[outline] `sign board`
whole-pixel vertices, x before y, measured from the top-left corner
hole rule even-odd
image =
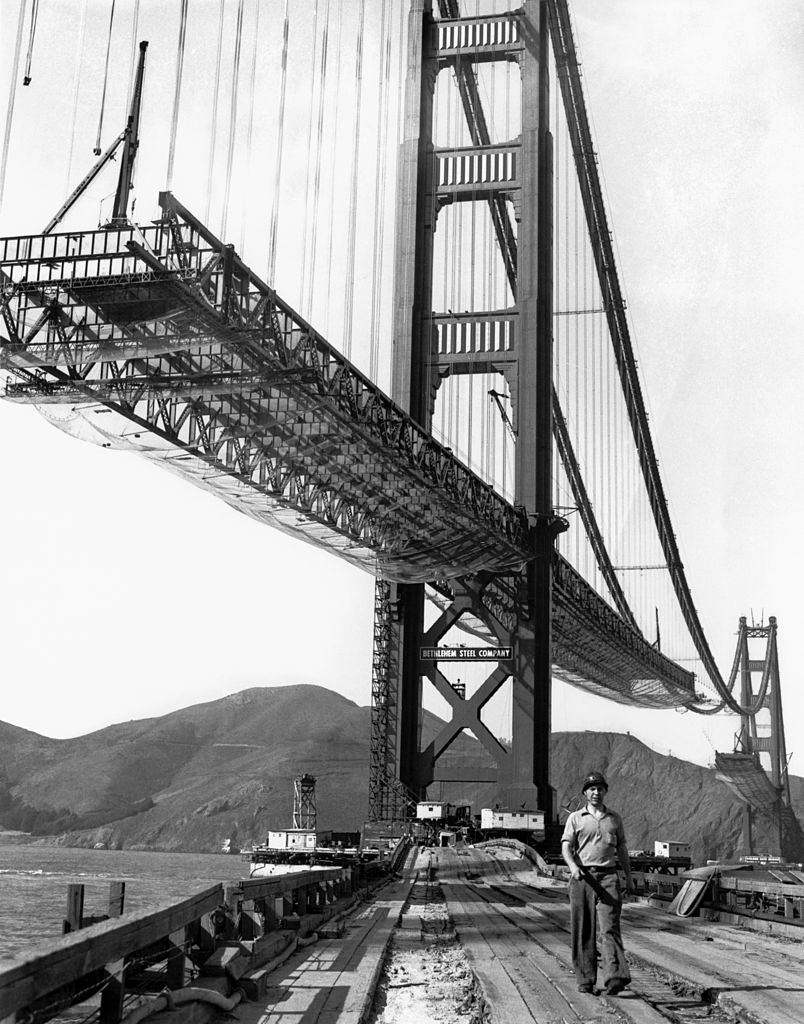
[[[440,647],[420,647],[420,659],[424,661],[459,661],[463,660],[482,661],[489,661],[510,660],[513,656],[512,647],[469,647],[461,646],[453,647],[444,646]]]

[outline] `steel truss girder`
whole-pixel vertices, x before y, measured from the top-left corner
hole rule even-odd
[[[694,689],[694,674],[683,669],[647,642],[641,634],[615,612],[562,556],[556,555],[554,562],[553,615],[553,659],[559,676],[568,682],[621,703],[645,707],[666,708],[689,705],[697,699]]]
[[[341,536],[341,555],[398,580],[423,580],[494,567],[520,567],[528,557],[525,517],[470,472],[323,339],[168,193],[161,195],[165,218],[152,230],[112,230],[110,240],[78,238],[75,246],[33,239],[0,241],[0,250],[25,259],[0,263],[4,284],[26,277],[25,284],[5,288],[4,316],[9,337],[2,347],[3,363],[13,369],[37,368],[35,376],[10,389],[9,398],[47,401],[100,402],[233,479]],[[30,262],[31,252],[43,253],[41,263]]]
[[[680,668],[645,641],[640,634],[621,619],[562,557],[555,555],[553,630],[553,673],[579,687],[624,704],[654,708],[677,707],[694,701],[693,674]],[[506,776],[505,763],[513,755],[490,731],[482,720],[483,709],[515,671],[514,665],[498,662],[472,695],[461,696],[435,662],[418,659],[418,676],[428,680],[450,708],[450,717],[424,749],[416,751],[413,781],[421,790],[436,781],[490,782]],[[526,580],[523,575],[481,574],[475,577],[457,579],[439,588],[441,613],[416,641],[421,647],[436,648],[452,628],[467,620],[472,632],[495,645],[513,648],[515,660],[520,647],[519,630],[528,617]],[[496,766],[495,770],[447,767],[438,764],[464,730],[470,730]]]

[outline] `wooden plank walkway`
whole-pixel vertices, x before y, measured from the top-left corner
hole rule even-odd
[[[718,1006],[719,1017],[759,1024],[803,1024],[804,946],[704,920],[675,918],[640,902],[626,903],[622,925],[633,978],[626,992],[617,997],[578,993],[572,968],[568,933],[569,910],[564,887],[536,875],[529,864],[466,847],[465,850],[422,850],[403,879],[390,882],[350,921],[342,938],[325,938],[305,949],[300,949],[270,974],[267,994],[257,1002],[241,1004],[231,1017],[239,1024],[363,1024],[371,1014],[374,995],[389,944],[418,874],[423,879],[432,865],[459,939],[482,993],[492,1024],[663,1024],[670,1020],[705,1018]]]
[[[413,879],[392,881],[380,891],[369,906],[348,924],[343,938],[321,939],[312,947],[299,950],[271,974],[267,996],[261,1001],[243,1004],[236,1009],[234,1017],[241,1024],[360,1024],[368,1015],[387,947],[413,884]]]
[[[623,996],[579,999],[571,969],[568,902],[552,887],[533,888],[535,873],[515,870],[514,862],[498,860],[473,849],[463,851],[437,851],[434,862],[460,937],[472,951],[473,965],[493,1007],[494,1022],[597,1021],[587,1000],[598,1003],[600,1019],[612,1020],[611,1011],[636,1024],[652,1024],[668,1018],[657,1011],[678,995],[657,979],[680,980],[699,993],[700,1004],[715,1004],[736,1018],[772,1024],[803,1024],[804,944],[785,942],[729,926],[696,919],[679,919],[640,903],[625,904],[622,929],[632,968],[633,983]]]

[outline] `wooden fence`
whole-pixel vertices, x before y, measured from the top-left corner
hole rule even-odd
[[[179,990],[213,962],[221,976],[231,972],[225,965],[238,958],[240,973],[271,958],[278,945],[290,943],[292,932],[311,928],[331,914],[336,901],[350,895],[356,882],[357,867],[330,867],[211,886],[185,899],[104,921],[70,933],[40,951],[34,950],[0,965],[0,1024],[39,1024],[72,1005],[100,996],[99,1024],[115,1024],[121,1020],[134,993],[157,989]]]

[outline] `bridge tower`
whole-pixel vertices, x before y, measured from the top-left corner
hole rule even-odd
[[[425,0],[411,0],[403,141],[401,146],[395,258],[393,396],[426,430],[430,428],[439,386],[448,375],[499,373],[507,384],[515,436],[514,501],[529,515],[533,557],[518,573],[433,580],[430,585],[439,598],[440,615],[428,623],[424,584],[376,583],[370,815],[374,820],[401,817],[433,782],[489,783],[499,805],[544,812],[547,823],[554,817],[554,799],[548,773],[551,688],[551,610],[554,539],[566,526],[552,506],[552,141],[548,128],[548,16],[546,0],[525,0],[516,12],[460,18],[457,0]],[[502,310],[433,311],[435,241],[444,209],[455,202],[486,205],[514,305]],[[490,644],[512,655],[492,662],[490,674],[471,697],[449,683],[432,651],[463,616],[483,625]],[[477,83],[476,64],[490,61],[517,62],[521,80],[521,125],[518,137],[494,142]],[[458,90],[472,145],[440,149],[433,140],[435,82],[446,74]],[[482,721],[483,708],[510,678],[512,699],[511,743],[503,746]],[[422,750],[422,693],[427,679],[449,706],[452,717],[438,735]],[[487,751],[489,767],[449,767],[439,760],[464,729],[471,731]],[[453,344],[458,335],[472,340],[467,346]]]
[[[777,622],[775,616],[769,616],[768,625],[748,625],[746,617],[742,616],[739,621],[737,648],[740,682],[740,704],[745,710],[760,703],[760,708],[755,714],[743,713],[740,717],[740,729],[735,738],[735,753],[751,756],[759,764],[759,754],[769,756],[770,781],[777,796],[774,818],[778,814],[779,836],[779,849],[765,852],[780,853],[784,845],[784,807],[790,805],[790,794],[780,686],[777,644]],[[754,855],[754,818],[756,810],[750,801],[744,804],[742,845],[745,853]],[[764,649],[762,658],[752,657],[750,641],[764,641]]]

